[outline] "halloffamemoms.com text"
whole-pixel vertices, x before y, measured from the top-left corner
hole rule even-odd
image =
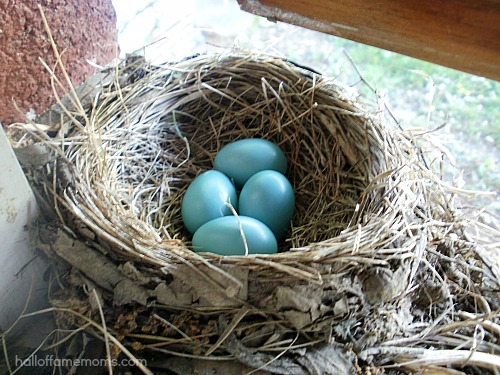
[[[138,362],[145,366],[147,366],[146,360],[142,359],[137,359],[137,362],[127,358],[121,359],[111,359],[111,360],[104,358],[95,359],[83,358],[56,358],[52,355],[48,355],[44,357],[38,357],[36,354],[24,359],[15,356],[15,366],[18,367],[24,366],[35,367],[62,367],[66,368],[79,367],[107,367],[110,360],[112,367],[121,366],[134,366]]]

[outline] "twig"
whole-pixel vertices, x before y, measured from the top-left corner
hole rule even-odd
[[[225,204],[231,211],[233,215],[237,218],[240,234],[243,241],[244,247],[244,255],[247,256],[249,255],[248,242],[247,244],[246,236],[243,230],[242,224],[238,214],[231,202],[225,202]]]
[[[248,314],[250,310],[248,308],[244,307],[236,314],[231,322],[221,334],[215,344],[206,351],[205,356],[207,357],[211,355],[227,338],[234,330],[241,320]]]
[[[177,327],[173,324],[164,318],[163,318],[157,314],[153,314],[153,317],[157,319],[169,327],[173,329],[183,337],[189,341],[193,341],[193,339]]]
[[[93,288],[92,291],[94,297],[98,308],[101,320],[102,327],[104,331],[107,331],[106,322],[100,299],[95,288]],[[110,375],[113,375],[112,360],[110,347],[108,335],[104,335],[105,346],[106,352],[106,357],[109,359],[105,362],[107,363],[108,371]]]
[[[493,334],[500,338],[500,325],[495,323],[490,320],[487,319],[486,320],[487,316],[480,316],[464,311],[460,311],[459,316],[464,319],[472,320],[477,324],[481,325],[482,326]],[[487,314],[490,315],[492,314]]]

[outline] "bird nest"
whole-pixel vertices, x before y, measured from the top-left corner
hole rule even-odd
[[[462,206],[459,189],[445,183],[426,161],[428,132],[403,131],[386,123],[384,110],[364,103],[349,89],[316,72],[277,57],[231,54],[193,57],[177,63],[155,66],[137,58],[96,76],[84,86],[74,90],[34,124],[18,124],[9,129],[19,157],[36,154],[24,166],[49,220],[38,225],[38,245],[54,262],[54,276],[58,281],[49,294],[60,327],[87,331],[104,338],[107,357],[129,356],[143,373],[166,368],[175,373],[189,373],[200,364],[231,373],[236,367],[249,373],[300,374],[435,371],[445,374],[466,372],[487,373],[499,365],[500,336],[499,269],[486,254],[497,234],[477,221]],[[268,138],[283,150],[289,162],[287,176],[295,190],[296,206],[288,236],[274,255],[223,256],[194,253],[181,218],[181,200],[190,182],[200,173],[212,169],[215,155],[224,145],[243,138]]]

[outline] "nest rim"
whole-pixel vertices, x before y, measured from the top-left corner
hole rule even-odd
[[[229,55],[214,57],[200,56],[169,68],[165,90],[158,95],[167,99],[150,99],[151,93],[143,93],[149,106],[134,103],[136,108],[142,111],[142,119],[138,117],[133,133],[143,131],[142,144],[125,147],[131,135],[125,134],[121,142],[123,155],[115,154],[105,162],[112,164],[117,158],[133,160],[136,149],[143,150],[152,143],[151,131],[165,125],[170,136],[178,143],[170,156],[162,160],[170,163],[181,156],[179,165],[164,169],[164,175],[155,175],[156,181],[167,181],[166,191],[176,189],[178,197],[170,200],[173,209],[159,202],[155,207],[137,210],[137,217],[144,220],[149,232],[158,231],[144,243],[155,241],[175,249],[184,248],[181,256],[192,259],[186,232],[179,221],[180,199],[187,186],[199,173],[212,168],[214,154],[225,144],[241,138],[260,137],[273,141],[284,150],[290,164],[288,176],[298,196],[288,244],[279,254],[233,257],[231,264],[237,259],[259,258],[279,262],[307,253],[310,258],[317,259],[333,244],[342,242],[367,223],[366,212],[374,220],[378,220],[369,212],[373,209],[380,220],[390,219],[395,209],[402,212],[417,199],[425,200],[421,193],[405,194],[396,201],[400,208],[382,203],[384,199],[393,199],[399,183],[408,177],[408,164],[420,164],[416,149],[407,134],[390,132],[385,129],[378,111],[364,109],[347,89],[330,80],[280,59]],[[117,145],[102,145],[86,153],[89,165],[96,165],[103,171],[97,185],[108,185],[101,196],[113,190],[124,192],[131,174],[137,179],[137,168],[117,161],[112,167],[104,165],[98,166],[100,149],[108,147],[118,149]],[[106,124],[106,118],[113,118],[121,109],[115,105],[115,113],[103,114],[98,111],[91,115],[98,119],[100,132],[104,129],[115,131],[124,124]],[[248,85],[255,87],[255,82],[262,83],[258,88],[237,87],[236,80],[245,81],[246,77],[240,78],[245,69],[256,71]],[[325,155],[317,152],[314,141],[321,142],[327,154],[343,154],[330,166]],[[172,212],[155,222],[167,221],[165,226],[148,222],[151,213],[147,210]],[[331,223],[338,229],[329,229],[326,206],[342,218]],[[309,153],[311,161],[298,160],[297,152],[292,148],[298,144],[303,145],[301,150]],[[325,234],[318,234],[302,239],[292,233],[301,231],[309,235],[317,229],[313,225],[324,228]],[[122,208],[112,218],[133,219],[134,213]],[[303,119],[310,115],[311,121],[307,124],[311,133],[301,134]],[[205,121],[199,118],[214,109],[221,112]],[[122,200],[115,198],[107,211],[111,213]],[[126,85],[116,90],[128,101]],[[202,254],[207,259],[221,259],[217,254]],[[312,197],[318,201],[315,206],[303,202]],[[173,144],[168,140],[158,145],[165,149]],[[180,175],[181,187],[175,186],[176,173]],[[142,79],[146,84],[154,79],[146,74]],[[157,201],[165,200],[159,193],[160,188],[155,192]],[[165,236],[165,227],[178,226]],[[88,137],[97,141],[104,135],[97,136],[89,133]],[[129,202],[138,202],[138,196],[127,197]],[[257,64],[273,69],[258,71]],[[287,114],[291,106],[297,107],[296,113]],[[383,185],[377,179],[394,180]],[[226,122],[218,128],[213,124],[218,121]],[[326,196],[330,200],[326,203],[318,198]],[[129,168],[128,176],[119,176],[120,170],[123,174]],[[116,142],[116,133],[112,133],[111,142]],[[150,121],[157,121],[154,127],[147,126]],[[221,69],[228,72],[225,77],[219,73]],[[143,167],[143,174],[151,173],[149,169]],[[256,125],[248,124],[249,115]],[[148,113],[163,110],[162,115]],[[234,87],[224,87],[229,80]],[[325,183],[320,180],[325,176],[330,179]],[[187,92],[177,92],[188,86]],[[143,68],[137,67],[132,76]],[[196,123],[188,130],[189,122]],[[144,157],[151,160],[151,152]],[[310,179],[311,170],[317,172]],[[333,104],[327,101],[334,96]],[[109,220],[115,225],[126,226]],[[318,183],[317,192],[312,190]],[[131,102],[138,93],[133,93]],[[343,204],[336,203],[344,198]]]

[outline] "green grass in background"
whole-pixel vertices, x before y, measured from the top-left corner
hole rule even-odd
[[[436,92],[433,100],[435,116],[443,120],[449,115],[449,124],[457,131],[461,132],[471,140],[481,141],[485,137],[491,137],[498,147],[500,140],[500,134],[498,122],[500,111],[500,83],[408,57],[349,41],[340,39],[333,42],[339,47],[346,49],[359,66],[365,77],[369,82],[375,82],[379,86],[392,89],[389,93],[391,102],[395,103],[403,97],[407,105],[411,105],[417,115],[422,115],[421,109],[428,111],[429,81],[423,74],[427,75],[434,83]]]

